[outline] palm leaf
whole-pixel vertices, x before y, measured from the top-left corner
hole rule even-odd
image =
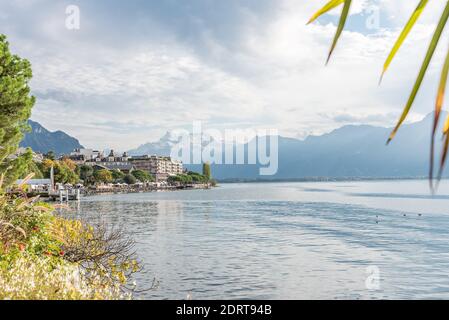
[[[443,130],[443,134],[446,135],[449,133],[449,114],[444,125]]]
[[[429,176],[430,180],[431,188],[433,187],[432,179],[433,179],[434,155],[435,136],[441,114],[442,107],[443,105],[449,71],[449,49],[448,51],[441,75],[439,87],[436,101],[435,110],[434,120],[433,124],[432,133],[430,163],[430,169]],[[445,128],[445,135],[447,141],[447,132]],[[440,168],[444,165],[444,161],[440,164]],[[443,155],[445,156],[443,151]]]
[[[441,156],[439,174],[438,172],[438,177],[437,181],[439,181],[441,180],[445,164],[446,161],[449,148],[449,136],[447,133],[445,136],[442,154]],[[449,116],[448,119],[449,121]]]
[[[444,125],[443,131],[444,137],[444,142],[440,163],[440,167],[438,175],[438,180],[436,181],[440,181],[441,179],[445,164],[449,147],[449,115],[448,115]]]
[[[344,5],[340,19],[337,29],[336,35],[335,35],[326,63],[327,65],[329,61],[336,46],[344,28],[349,12],[351,6],[352,0],[344,0]]]
[[[395,56],[413,27],[423,11],[429,0],[421,0],[404,28],[398,38],[390,53],[385,62],[383,67],[383,71],[380,79],[380,83],[382,80],[384,75]]]
[[[309,24],[316,20],[317,18],[331,10],[343,3],[346,0],[331,0],[322,8],[315,13],[308,22],[307,24]]]
[[[396,126],[390,135],[388,139],[387,144],[393,139],[397,132],[400,127],[405,120],[418,93],[423,80],[429,65],[439,41],[445,26],[449,17],[449,1],[448,1],[436,29],[426,55],[418,76],[406,105],[400,118]]]

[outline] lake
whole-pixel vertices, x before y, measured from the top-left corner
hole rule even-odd
[[[402,181],[270,183],[223,184],[213,190],[201,190],[96,196],[84,198],[76,207],[80,216],[93,219],[100,215],[106,222],[125,227],[137,242],[137,253],[144,269],[136,278],[140,288],[150,287],[155,278],[159,286],[154,290],[138,294],[136,298],[147,299],[234,299],[412,299],[449,298],[449,181],[443,181],[438,194],[432,197],[426,180],[406,180]]]

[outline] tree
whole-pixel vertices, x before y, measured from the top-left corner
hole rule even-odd
[[[70,184],[74,184],[78,182],[79,180],[79,176],[75,173],[76,172],[70,168],[64,161],[54,161],[54,174],[55,182],[66,184],[68,183]]]
[[[109,170],[103,169],[102,170],[98,170],[94,172],[94,177],[96,182],[103,183],[111,183],[113,180],[112,174]]]
[[[31,114],[31,110],[35,102],[35,98],[30,95],[30,91],[29,82],[32,77],[31,65],[28,60],[19,57],[10,53],[9,46],[5,35],[0,35],[0,175],[4,175],[3,185],[8,186],[15,182],[18,177],[22,175],[32,160],[31,154],[31,150],[24,154],[13,159],[9,158],[18,148],[19,144],[23,138],[24,134],[29,128],[27,122]]]
[[[78,168],[77,167],[76,163],[72,160],[68,158],[63,158],[62,160],[63,164],[65,164],[70,170],[74,171]]]
[[[125,176],[125,175],[122,171],[115,169],[111,171],[112,177],[115,182],[122,180]]]
[[[80,180],[81,178],[84,182],[84,184],[88,184],[92,182],[93,178],[93,175],[94,171],[92,166],[87,165],[83,165],[79,167],[79,172]]]
[[[141,170],[135,170],[130,173],[135,177],[135,178],[141,182],[153,182],[154,180],[154,178],[149,172]]]
[[[77,167],[73,168],[73,166],[71,162],[64,161],[64,160],[60,161],[56,160],[55,161],[48,159],[44,159],[42,163],[38,166],[45,178],[50,178],[50,173],[52,166],[54,171],[54,178],[55,182],[59,183],[68,184],[66,183],[74,184],[79,181],[80,177],[77,173]],[[79,170],[81,175],[81,168],[80,170]]]
[[[50,150],[51,151],[49,151],[43,156],[47,159],[52,160],[54,161],[56,158],[55,152]]]
[[[212,179],[211,178],[211,168],[209,163],[204,163],[203,166],[203,174],[207,179],[208,180]]]
[[[179,175],[175,175],[177,176],[169,176],[167,180],[170,184],[182,183],[183,181],[182,177]]]
[[[65,180],[61,182],[64,183],[75,184],[79,182],[79,176],[74,172],[76,171],[71,170],[68,166],[64,165],[62,167],[63,169],[61,170],[65,171]]]
[[[137,181],[136,177],[131,174],[126,174],[128,175],[125,175],[123,179],[126,184],[132,185],[136,183]]]
[[[194,182],[192,175],[187,174],[179,174],[181,175],[171,176],[168,178],[168,182],[174,184],[172,183],[179,184],[190,184]],[[197,172],[196,175],[198,175]]]
[[[188,175],[191,179],[193,183],[206,183],[210,180],[204,175],[200,174],[199,173],[190,171],[190,172],[187,173],[187,177]]]

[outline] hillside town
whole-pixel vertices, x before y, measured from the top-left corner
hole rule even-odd
[[[33,167],[29,170],[34,173],[33,177],[28,179],[18,179],[17,185],[25,184],[30,194],[46,197],[52,200],[66,201],[71,200],[79,200],[82,195],[88,195],[108,193],[124,193],[157,191],[161,190],[198,189],[210,188],[215,183],[210,175],[210,168],[209,164],[204,164],[202,174],[188,171],[183,167],[183,163],[168,156],[154,155],[130,156],[126,153],[118,154],[111,150],[107,153],[93,149],[79,148],[67,154],[57,156],[51,151],[46,154],[39,153],[31,151]],[[11,158],[18,157],[27,153],[30,149],[20,148]]]
[[[169,157],[153,155],[147,155],[143,156],[131,157],[125,152],[121,155],[116,155],[112,149],[107,156],[104,156],[103,152],[91,149],[76,149],[67,157],[78,165],[88,165],[98,170],[118,170],[126,174],[130,173],[134,170],[140,170],[148,172],[154,176],[156,182],[160,182],[167,181],[170,176],[175,176],[184,173],[183,165],[181,161],[174,160]]]

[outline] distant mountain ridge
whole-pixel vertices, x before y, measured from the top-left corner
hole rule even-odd
[[[320,136],[309,136],[304,140],[282,137],[278,137],[279,162],[277,174],[270,176],[259,176],[260,165],[212,165],[212,171],[214,178],[221,180],[232,179],[249,180],[282,180],[305,179],[322,177],[333,178],[378,178],[387,177],[398,178],[421,177],[427,176],[429,167],[430,134],[433,120],[433,112],[421,121],[405,125],[400,129],[395,139],[386,147],[386,141],[392,129],[367,125],[347,125]],[[77,148],[83,148],[78,140],[61,131],[51,132],[46,129],[36,122],[30,121],[32,131],[26,135],[21,144],[22,147],[30,147],[35,151],[45,153],[51,150],[58,154],[66,154]],[[130,155],[156,154],[169,156],[173,145],[177,143],[177,134],[167,133],[159,141],[145,144],[129,152]],[[436,162],[439,161],[439,154],[443,143],[437,134],[436,141]],[[201,165],[186,165],[187,169],[201,172]],[[448,115],[444,112],[443,119]],[[441,134],[441,127],[437,130]],[[245,151],[249,146],[245,145]]]
[[[171,148],[177,143],[177,136],[171,132],[167,132],[164,136],[160,138],[160,140],[156,142],[152,142],[144,144],[135,149],[129,150],[128,154],[132,156],[151,155],[158,155],[169,156]]]
[[[270,180],[304,179],[321,177],[338,178],[354,178],[358,177],[371,178],[377,178],[390,177],[395,178],[418,177],[424,177],[428,175],[429,166],[430,136],[433,118],[433,112],[421,121],[405,125],[401,128],[396,137],[388,146],[385,145],[392,128],[379,127],[367,125],[347,125],[321,136],[310,136],[303,140],[283,137],[279,137],[279,162],[277,174],[270,176],[259,176],[260,165],[212,165],[213,176],[221,180],[230,179],[255,180],[259,179]],[[174,142],[168,133],[158,142],[145,144],[131,153],[139,152],[154,154],[170,155],[170,148]],[[439,161],[439,155],[442,145],[441,140],[437,135],[436,140],[436,161]],[[186,165],[189,170],[201,171],[201,165]],[[446,117],[448,113],[443,113],[442,118]],[[437,133],[441,133],[440,127]]]
[[[30,147],[33,151],[42,153],[46,153],[50,151],[54,151],[58,155],[67,154],[71,152],[77,148],[84,148],[76,138],[70,136],[62,131],[51,132],[45,128],[37,122],[30,120],[28,122],[31,127],[31,131],[27,133],[21,143],[20,142],[20,147]]]

